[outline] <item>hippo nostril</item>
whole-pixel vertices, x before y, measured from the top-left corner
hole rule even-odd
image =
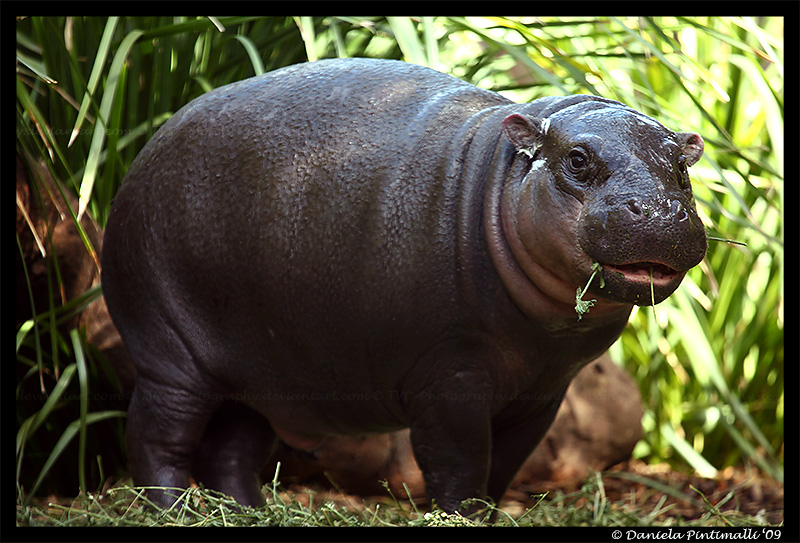
[[[688,214],[679,200],[672,200],[670,206],[670,216],[675,218],[679,222],[683,222],[689,218]]]
[[[644,206],[640,200],[634,198],[629,200],[624,204],[630,212],[634,215],[640,216],[644,214],[645,210]]]

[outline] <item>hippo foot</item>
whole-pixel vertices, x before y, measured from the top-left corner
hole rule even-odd
[[[261,508],[265,503],[265,498],[261,491],[261,483],[259,473],[276,446],[276,438],[267,420],[255,411],[239,403],[227,402],[220,407],[210,419],[193,459],[192,474],[207,487],[231,496],[241,505]]]

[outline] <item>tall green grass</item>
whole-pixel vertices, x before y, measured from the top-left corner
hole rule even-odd
[[[637,378],[645,400],[645,435],[634,454],[653,462],[665,461],[709,475],[728,466],[747,466],[782,481],[784,432],[783,267],[783,18],[732,17],[552,18],[388,17],[201,17],[30,17],[17,20],[17,152],[42,162],[64,189],[80,196],[81,206],[71,211],[73,221],[85,210],[103,225],[111,198],[138,151],[159,126],[187,102],[212,88],[307,59],[347,56],[398,58],[430,66],[523,102],[547,95],[593,93],[616,99],[653,116],[675,130],[699,132],[707,142],[705,156],[691,171],[700,212],[711,236],[745,242],[744,246],[712,241],[706,261],[689,273],[679,292],[658,307],[636,310],[626,331],[611,351],[614,358]],[[102,466],[100,445],[92,442],[93,422],[101,418],[123,419],[116,407],[88,394],[102,366],[78,333],[58,329],[58,318],[89,303],[84,297],[61,309],[52,294],[49,306],[32,308],[36,318],[17,323],[18,391],[37,387],[44,396],[39,402],[17,400],[17,496],[67,487],[62,472],[79,472],[79,488],[89,490],[122,466]],[[63,463],[76,438],[81,443],[71,465]],[[96,474],[88,480],[82,469],[91,464]],[[59,292],[57,272],[51,278],[52,292]]]

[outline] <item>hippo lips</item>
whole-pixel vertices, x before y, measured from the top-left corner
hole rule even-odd
[[[609,264],[602,264],[604,270],[623,276],[626,281],[634,283],[641,283],[650,284],[652,275],[652,282],[654,286],[658,286],[667,285],[682,277],[683,273],[668,266],[660,263],[652,262],[637,262],[633,263],[613,265]]]

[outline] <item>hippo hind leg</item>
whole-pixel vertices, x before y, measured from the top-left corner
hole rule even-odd
[[[276,447],[276,437],[267,419],[253,409],[234,401],[227,401],[216,410],[209,421],[193,459],[192,472],[195,478],[207,487],[231,496],[240,504],[255,507],[263,506],[265,502],[261,489],[259,473]]]
[[[128,411],[126,438],[131,474],[135,485],[147,487],[148,498],[159,507],[170,507],[189,485],[191,476],[208,487],[232,496],[242,505],[260,506],[264,501],[256,475],[274,447],[275,435],[266,419],[248,407],[226,399],[219,384],[193,370],[198,364],[180,340],[181,335],[164,326],[160,334],[152,334],[150,342],[138,341],[147,334],[129,334],[126,340],[132,358],[138,362],[139,374]]]
[[[139,375],[128,410],[126,440],[131,472],[134,484],[148,488],[147,492],[149,500],[161,507],[170,507],[175,501],[183,489],[188,487],[192,456],[198,445],[208,420],[216,406],[208,400],[209,396],[148,379]]]

